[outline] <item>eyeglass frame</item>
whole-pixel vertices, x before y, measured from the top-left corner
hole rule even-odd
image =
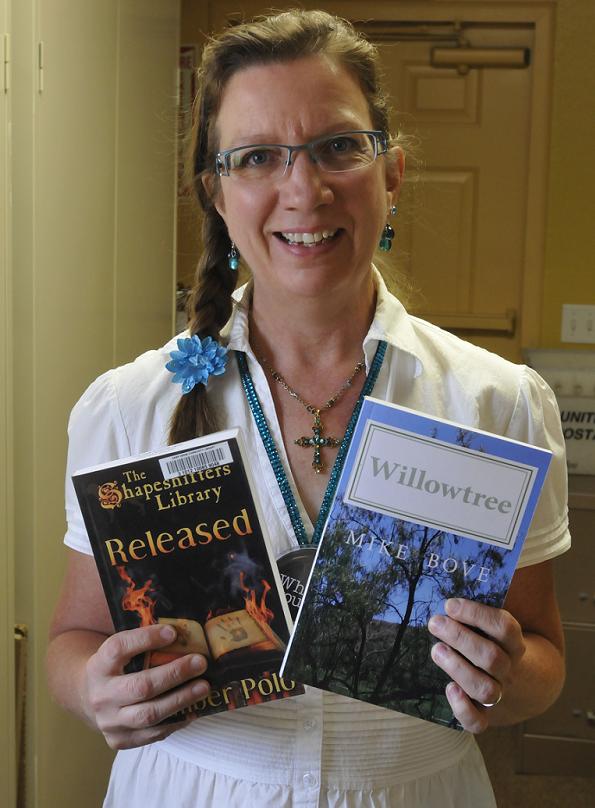
[[[217,176],[231,176],[233,172],[229,168],[229,156],[234,152],[245,149],[273,147],[287,149],[287,158],[283,172],[279,177],[285,176],[288,168],[292,165],[292,155],[296,152],[307,150],[311,160],[315,165],[319,165],[312,151],[313,147],[319,143],[341,136],[353,134],[364,134],[372,137],[374,146],[374,156],[371,162],[355,168],[332,171],[322,168],[321,170],[334,174],[348,173],[373,164],[379,156],[388,152],[389,135],[381,130],[346,130],[339,132],[333,133],[316,138],[306,143],[293,146],[285,144],[267,143],[247,144],[220,151],[215,155],[215,169]]]

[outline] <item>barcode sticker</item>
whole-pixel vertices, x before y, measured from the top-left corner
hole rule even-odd
[[[170,456],[159,461],[164,479],[171,479],[185,474],[194,473],[225,464],[233,462],[233,459],[228,441],[212,445],[190,450],[180,454]]]

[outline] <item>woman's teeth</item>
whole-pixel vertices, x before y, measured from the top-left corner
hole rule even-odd
[[[281,235],[289,244],[301,244],[305,246],[314,246],[333,237],[336,234],[337,230],[327,231],[323,231],[312,233],[302,233],[282,232]]]

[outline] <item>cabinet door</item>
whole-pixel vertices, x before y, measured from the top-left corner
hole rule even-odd
[[[556,578],[556,588],[562,619],[566,622],[588,623],[595,626],[595,509],[570,508],[569,521],[572,540],[572,550],[553,560]]]
[[[525,733],[595,741],[595,626],[566,626],[565,630],[567,675],[563,691],[554,705],[542,715],[526,722],[524,726]]]

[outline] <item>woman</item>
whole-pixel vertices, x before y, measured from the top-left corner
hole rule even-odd
[[[438,639],[433,658],[453,680],[446,690],[454,713],[469,732],[459,733],[367,704],[311,689],[303,696],[167,727],[157,726],[162,719],[205,695],[204,658],[194,655],[136,675],[121,674],[132,655],[170,643],[167,630],[154,626],[115,635],[70,484],[68,490],[70,565],[53,623],[49,659],[50,684],[57,700],[102,732],[118,753],[105,805],[248,806],[493,806],[493,793],[472,735],[492,726],[518,722],[545,709],[556,698],[563,681],[563,642],[548,560],[568,547],[563,446],[553,397],[539,377],[407,315],[371,265],[376,247],[388,248],[393,234],[386,221],[397,202],[403,169],[403,151],[389,136],[387,103],[378,84],[376,51],[346,24],[322,12],[295,11],[229,30],[207,46],[200,71],[192,158],[196,191],[205,211],[204,245],[192,299],[191,333],[215,338],[246,361],[230,361],[225,374],[182,393],[165,367],[175,341],[97,379],[82,398],[71,416],[69,470],[148,450],[220,428],[241,424],[262,486],[264,505],[278,557],[312,535],[337,449],[332,441],[320,449],[320,464],[312,468],[312,451],[295,442],[319,423],[325,436],[341,438],[366,382],[377,397],[553,449],[556,457],[503,611],[464,600],[429,627]],[[260,433],[270,431],[285,472],[274,475]],[[239,254],[252,271],[252,283],[233,294]],[[258,427],[244,389],[251,384],[267,418]],[[288,479],[300,514],[291,517],[281,489]],[[373,361],[380,343],[388,346],[380,368]]]

